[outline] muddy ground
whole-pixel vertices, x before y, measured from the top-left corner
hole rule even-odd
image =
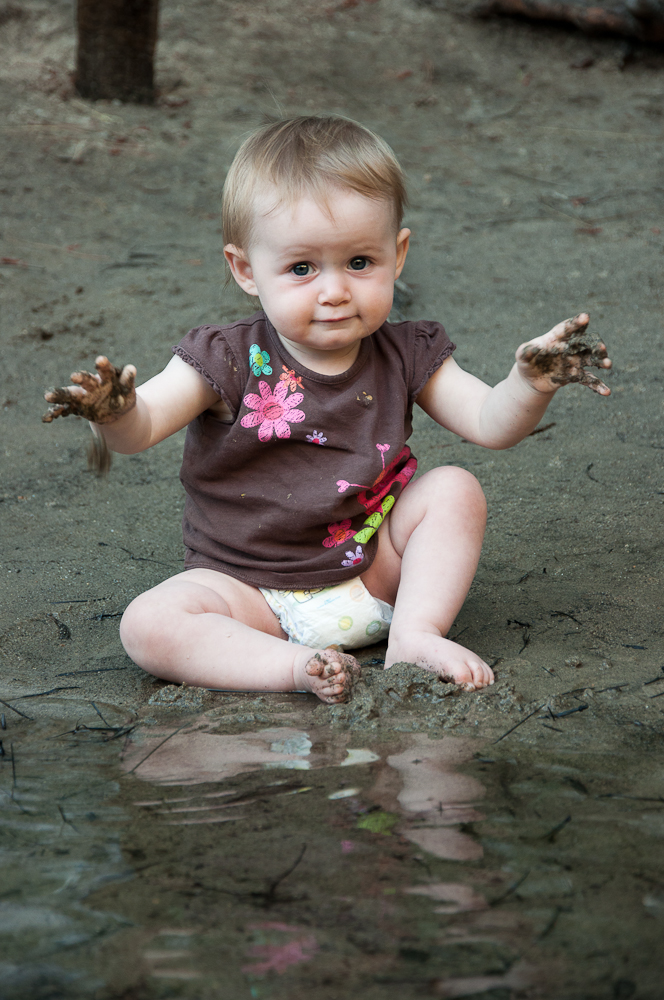
[[[381,646],[365,651],[366,679],[352,705],[330,709],[293,695],[287,711],[337,731],[450,733],[493,740],[517,726],[508,740],[543,751],[653,752],[664,726],[657,679],[662,665],[661,531],[664,379],[659,362],[662,340],[664,54],[648,48],[629,51],[616,39],[590,39],[572,30],[509,20],[477,21],[413,0],[321,4],[312,0],[242,3],[237,0],[163,2],[157,72],[161,95],[156,108],[84,103],[72,92],[73,5],[63,0],[0,5],[2,172],[0,230],[2,475],[0,489],[2,537],[0,672],[1,699],[44,719],[51,696],[75,722],[89,700],[150,724],[203,712],[236,734],[284,718],[283,697],[230,696],[169,688],[147,677],[126,658],[118,638],[118,616],[135,595],[182,568],[180,463],[182,433],[146,454],[116,458],[108,479],[99,479],[86,469],[87,425],[72,419],[42,426],[43,392],[105,352],[116,364],[135,363],[142,381],[162,369],[183,332],[200,322],[227,322],[250,312],[252,305],[224,282],[218,202],[226,168],[247,129],[278,114],[335,111],[361,120],[388,138],[408,173],[411,201],[406,220],[415,235],[403,277],[412,291],[395,304],[402,317],[440,319],[458,346],[457,361],[493,384],[507,373],[518,344],[584,309],[615,360],[609,400],[574,385],[557,394],[539,431],[511,451],[494,453],[461,441],[419,413],[412,445],[422,472],[438,464],[460,464],[478,476],[489,502],[489,524],[478,576],[451,633],[495,665],[497,684],[482,694],[468,696],[409,667],[381,674]],[[26,728],[27,721],[6,708],[7,720]],[[14,699],[56,690],[31,702]]]

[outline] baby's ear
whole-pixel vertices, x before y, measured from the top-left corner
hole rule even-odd
[[[397,256],[395,279],[398,279],[403,269],[408,251],[411,232],[408,228],[403,228],[398,232],[396,242]]]
[[[224,248],[224,254],[232,275],[237,284],[248,294],[252,296],[258,296],[257,288],[253,276],[253,271],[248,258],[244,251],[232,244],[227,244]]]

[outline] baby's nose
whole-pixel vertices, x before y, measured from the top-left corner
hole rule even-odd
[[[318,300],[320,304],[328,304],[335,305],[350,300],[350,295],[349,289],[347,283],[342,275],[327,275],[323,281],[319,293]]]

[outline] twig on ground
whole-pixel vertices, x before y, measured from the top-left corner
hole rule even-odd
[[[120,666],[122,667],[108,668],[100,668],[65,672],[55,675],[57,677],[66,677],[93,674],[97,674],[103,672],[109,672],[126,670],[128,666]]]
[[[576,618],[572,614],[560,611],[554,611],[549,612],[551,616],[557,616],[569,618],[582,627],[583,624]]]
[[[560,719],[579,712],[582,712],[589,708],[589,706],[586,702],[576,707],[557,713],[551,713],[551,717],[554,719]]]
[[[554,842],[557,835],[572,819],[571,815],[568,816],[547,833],[548,834],[543,835],[541,839],[545,839],[552,843]]]
[[[102,598],[76,599],[61,600],[49,602],[53,605],[58,605],[76,603],[90,603],[109,599],[107,596]]]
[[[20,696],[15,696],[15,700],[22,700],[49,695],[63,691],[72,690],[80,690],[80,686],[76,685],[77,686],[65,686],[55,687],[46,691],[31,693]]]
[[[545,707],[546,703],[543,703],[529,713],[525,718],[516,723],[516,724],[494,741],[492,745],[500,741],[517,729],[543,708]]]
[[[30,721],[34,721],[33,717],[29,716],[17,709],[13,706],[0,698],[0,704],[3,704],[7,708],[13,711],[20,716]]]
[[[143,557],[134,555],[130,550],[122,546],[116,546],[122,551],[128,554],[130,558],[135,561],[145,561],[167,566],[173,565],[173,562],[168,562],[152,558],[153,557]],[[104,547],[112,547],[110,543],[102,542],[98,542],[98,545]]]
[[[563,907],[557,906],[554,909],[554,913],[537,939],[539,941],[543,940],[554,928],[560,915],[563,911]]]
[[[64,812],[60,804],[58,802],[57,807],[62,819],[63,824],[68,824],[73,828],[75,832],[78,832],[77,828],[73,822],[66,817]]]
[[[109,725],[107,721],[102,714],[96,705],[92,700],[90,703],[95,711],[96,713],[108,729],[116,730],[118,727],[113,726]]]
[[[301,862],[307,849],[307,844],[304,843],[298,856],[292,865],[269,883],[267,891],[263,894],[265,898],[265,905],[269,905],[274,902],[278,886],[287,878],[288,878]]]
[[[507,889],[504,893],[495,899],[489,902],[489,906],[495,906],[502,902],[517,891],[516,890],[520,887],[530,874],[530,868],[524,874]]]
[[[532,431],[528,436],[534,436],[544,432],[557,425],[555,421],[547,424],[541,427],[539,427]]]

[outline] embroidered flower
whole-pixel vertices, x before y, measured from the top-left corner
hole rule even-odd
[[[353,536],[353,532],[351,529],[352,519],[346,519],[338,523],[332,523],[328,525],[328,531],[331,537],[324,539],[322,544],[326,547],[332,547],[340,545],[347,541],[347,539]]]
[[[306,436],[306,440],[319,445],[323,445],[327,442],[327,438],[323,434],[323,433],[314,429],[313,433]]]
[[[384,456],[385,452],[390,451],[390,444],[376,444],[376,448],[380,451],[382,460],[383,468],[385,467],[385,463]]]
[[[373,486],[374,487],[378,484],[385,470],[385,453],[390,450],[390,444],[375,444],[381,455],[383,471],[375,480]],[[364,490],[368,490],[372,488],[361,484],[350,483],[344,480],[339,480],[337,483],[339,493],[344,493],[350,486],[359,487]]]
[[[294,370],[289,369],[284,365],[282,365],[283,373],[279,376],[280,381],[284,381],[288,384],[291,391],[294,392],[298,387],[302,388],[302,380],[301,376],[296,376]]]
[[[350,567],[358,565],[363,561],[364,557],[363,549],[361,545],[358,545],[354,553],[351,551],[344,552],[348,559],[342,560],[341,566]]]
[[[259,426],[258,435],[260,441],[266,442],[271,439],[273,431],[277,438],[289,438],[291,433],[289,422],[299,423],[305,419],[305,412],[295,408],[303,399],[303,393],[296,393],[286,399],[288,388],[284,382],[278,382],[273,393],[267,382],[259,381],[260,396],[254,393],[247,394],[243,401],[247,407],[255,412],[246,414],[241,420],[241,425],[246,428]]]
[[[250,346],[249,355],[249,362],[255,376],[259,376],[262,374],[268,375],[272,374],[272,368],[269,364],[270,356],[266,351],[262,351],[256,343]]]

